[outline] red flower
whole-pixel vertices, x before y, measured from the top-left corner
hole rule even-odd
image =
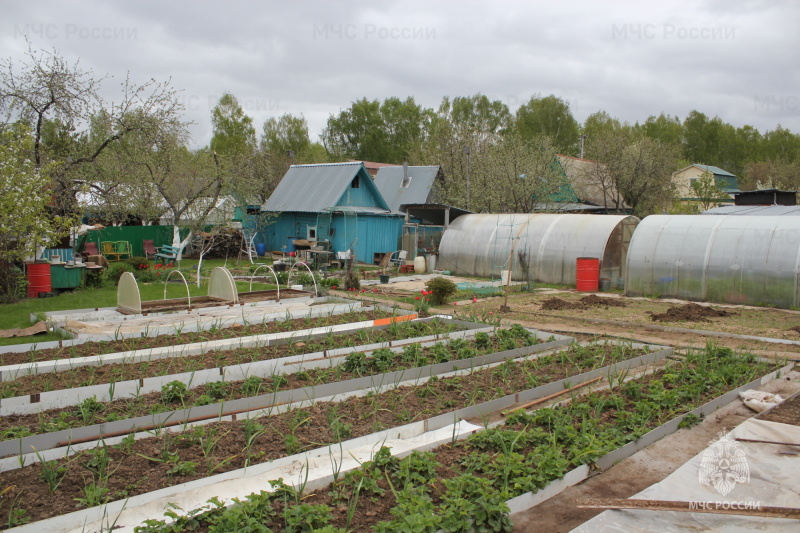
[[[331,288],[332,290],[336,290],[337,288],[337,286],[336,285],[332,285]]]
[[[477,297],[473,297],[472,302],[475,303],[477,302]]]
[[[457,302],[453,302],[453,305],[456,306],[457,304]]]
[[[374,294],[375,293],[379,292],[378,291],[377,287],[376,289],[373,289]]]
[[[420,296],[416,296],[418,297],[415,297],[415,300],[420,300]]]

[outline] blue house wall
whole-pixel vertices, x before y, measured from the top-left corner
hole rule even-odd
[[[404,217],[368,214],[346,215],[333,213],[330,224],[334,236],[318,234],[319,240],[330,239],[333,252],[349,250],[353,241],[357,239],[355,252],[359,261],[371,263],[375,254],[389,253],[398,249],[398,242],[404,222]],[[261,235],[269,250],[280,251],[291,238],[305,239],[307,235],[307,228],[318,226],[317,213],[283,213],[276,221],[265,228]]]
[[[318,227],[317,240],[330,240],[333,252],[349,250],[355,240],[355,253],[359,262],[372,263],[374,254],[383,254],[396,251],[404,222],[404,216],[397,214],[365,212],[356,208],[373,208],[366,211],[387,210],[387,206],[366,170],[362,167],[345,187],[335,205],[327,208],[334,213],[325,213],[294,211],[281,212],[273,222],[265,228],[260,237],[266,244],[268,250],[280,251],[285,246],[290,247],[289,241],[296,239],[306,239],[308,227]],[[337,207],[348,214],[336,213]],[[330,220],[330,228],[324,227]]]

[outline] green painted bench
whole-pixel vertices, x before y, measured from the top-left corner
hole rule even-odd
[[[168,263],[173,262],[177,259],[179,248],[171,246],[165,245],[159,247],[159,252],[155,254],[155,260],[164,264]]]

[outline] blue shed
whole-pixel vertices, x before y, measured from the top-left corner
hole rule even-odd
[[[397,250],[404,220],[403,214],[389,208],[364,166],[361,162],[338,163],[291,166],[263,207],[262,212],[275,213],[275,219],[264,231],[264,240],[270,250],[292,249],[292,242],[297,239],[329,244],[333,252],[352,250],[358,261],[372,263],[376,256]]]

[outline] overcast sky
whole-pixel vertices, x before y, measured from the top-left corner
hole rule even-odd
[[[207,145],[211,136],[210,111],[224,92],[234,93],[260,130],[265,119],[287,113],[305,115],[314,141],[330,116],[359,98],[414,97],[419,104],[436,108],[443,97],[482,93],[505,102],[513,111],[532,96],[554,94],[569,102],[578,122],[599,109],[632,123],[663,112],[684,118],[693,108],[737,126],[751,124],[763,132],[780,125],[800,133],[800,2],[794,0],[650,2],[569,0],[484,2],[447,0],[403,1],[152,1],[51,1],[3,0],[0,4],[0,56],[21,58],[26,49],[25,33],[35,48],[54,48],[98,74],[112,74],[103,89],[110,99],[128,71],[136,81],[171,79],[174,87],[181,90],[195,146]]]

